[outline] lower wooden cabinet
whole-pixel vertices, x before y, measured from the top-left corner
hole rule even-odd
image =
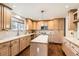
[[[27,36],[26,39],[26,47],[28,47],[29,46],[31,41],[31,37],[29,36]]]
[[[31,40],[30,36],[27,36],[20,38],[20,51],[21,51],[30,45],[30,40]]]
[[[79,48],[70,42],[71,41],[64,40],[64,42],[62,46],[62,49],[67,56],[79,56],[79,51],[78,53],[79,49]]]
[[[31,37],[32,36],[23,36],[25,37],[18,38],[8,42],[0,43],[0,56],[11,56],[9,55],[14,56],[18,54],[24,49],[30,45]]]
[[[19,39],[18,39],[11,41],[11,54],[12,56],[16,55],[20,52],[19,49]]]
[[[9,56],[10,54],[10,42],[8,42],[0,44],[0,56]]]
[[[20,39],[20,50],[21,52],[24,48],[25,50],[26,45],[26,41],[24,37],[23,37],[21,38]]]

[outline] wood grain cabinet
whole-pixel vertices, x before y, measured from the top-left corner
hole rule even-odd
[[[26,46],[27,48],[30,44],[31,40],[31,36],[27,36],[26,41],[26,45],[28,46]]]
[[[30,36],[27,36],[20,38],[20,51],[21,51],[30,45],[30,40],[31,40]]]
[[[12,28],[11,27],[11,23],[10,25],[11,21],[11,10],[3,5],[0,5],[0,30],[4,30]]]
[[[10,56],[10,42],[6,42],[8,43],[4,43],[0,44],[0,56]]]
[[[79,56],[79,50],[78,46],[77,46],[70,42],[66,40],[64,40],[64,42],[62,46],[62,50],[64,51],[67,56]]]
[[[4,7],[4,29],[10,29],[11,25],[11,12],[8,8]]]
[[[0,7],[0,31],[2,27],[1,26],[1,20],[2,22],[1,17],[1,4]]]
[[[19,39],[17,39],[12,41],[11,42],[11,55],[13,56],[18,54],[19,52]]]

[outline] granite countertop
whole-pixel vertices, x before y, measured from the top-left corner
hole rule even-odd
[[[39,36],[32,40],[31,42],[43,43],[48,43],[48,35],[39,35]]]
[[[16,36],[12,37],[8,37],[4,38],[6,37],[0,39],[0,43],[8,42],[9,41],[21,38],[21,37],[33,35],[35,33],[29,33],[31,34],[27,34]]]
[[[79,47],[79,40],[77,38],[69,37],[65,37],[65,39],[77,46]]]

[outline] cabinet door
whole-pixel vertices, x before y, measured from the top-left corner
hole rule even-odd
[[[68,29],[71,30],[75,30],[75,24],[72,22],[74,21],[73,12],[69,12],[68,17]]]
[[[21,51],[26,47],[25,44],[26,46],[26,41],[24,37],[23,37],[21,38],[20,39],[20,51]]]
[[[53,31],[54,27],[54,22],[52,21],[48,21],[48,29],[51,30],[52,29]]]
[[[54,20],[54,30],[58,30],[58,20]]]
[[[26,38],[26,46],[27,48],[30,44],[31,38],[32,37],[28,36],[24,38]]]
[[[1,26],[2,21],[1,16],[2,13],[1,8],[1,4],[0,7],[0,31],[2,29]]]
[[[0,44],[0,56],[10,56],[10,42],[6,42],[8,43],[4,43]]]
[[[11,41],[11,55],[13,55],[13,56],[18,54],[19,52],[19,39],[18,39]]]
[[[33,29],[36,30],[37,28],[37,22],[33,22]]]
[[[5,7],[4,8],[4,29],[10,29],[11,23],[11,13],[9,9]]]
[[[64,19],[59,19],[58,23],[59,22],[59,24],[58,24],[59,26],[59,30],[64,30]]]

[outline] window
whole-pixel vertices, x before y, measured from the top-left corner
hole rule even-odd
[[[14,30],[22,30],[23,32],[24,28],[24,24],[23,20],[20,20],[14,17],[13,16],[11,23],[11,29]]]

